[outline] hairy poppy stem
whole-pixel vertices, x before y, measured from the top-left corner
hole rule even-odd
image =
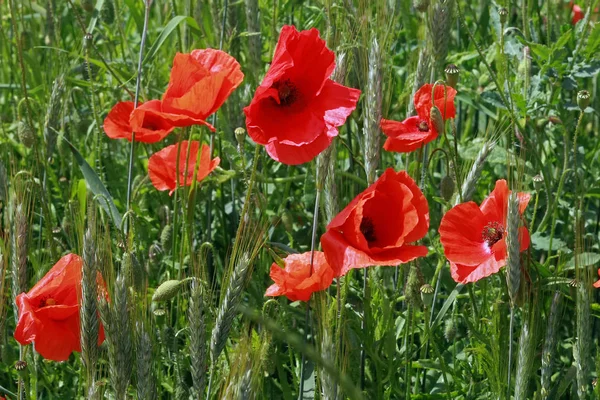
[[[315,247],[316,247],[316,241],[319,213],[320,195],[322,188],[322,186],[319,180],[319,169],[317,167],[315,177],[317,189],[316,191],[313,220],[311,239],[310,274],[312,276],[313,271]],[[304,385],[305,363],[305,352],[302,353],[301,369],[299,389],[299,398],[300,400],[304,399]],[[306,303],[305,325],[304,342],[307,343],[310,330],[310,299]]]
[[[136,87],[134,99],[134,109],[138,107],[139,98],[141,83],[141,76],[145,43],[147,35],[149,16],[150,12],[151,0],[145,0],[144,2],[145,6],[144,21],[138,61],[136,83]],[[129,211],[131,204],[132,181],[133,171],[133,167],[135,148],[135,132],[132,132],[129,160],[128,174],[127,193],[126,207]],[[126,232],[130,228],[126,225]]]

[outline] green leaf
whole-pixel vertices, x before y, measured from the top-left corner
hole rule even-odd
[[[115,205],[112,197],[98,176],[81,154],[70,142],[63,137],[63,140],[67,143],[73,154],[76,161],[80,168],[88,186],[101,206],[111,217],[115,226],[119,229],[121,228],[121,222],[122,218],[118,210]]]
[[[454,302],[456,298],[465,285],[460,283],[459,282],[453,290],[448,297],[437,315],[432,325],[432,331],[436,327],[441,324],[446,313],[450,307]]]
[[[200,30],[196,22],[192,17],[184,16],[175,16],[169,21],[162,31],[160,35],[156,41],[152,46],[144,59],[143,63],[145,64],[151,61],[158,51],[162,45],[170,35],[178,26],[181,22],[185,21],[189,25],[194,28]]]
[[[600,23],[595,23],[593,28],[590,33],[584,53],[589,57],[593,56],[596,52],[600,50]]]
[[[95,7],[92,13],[92,17],[90,20],[87,30],[88,33],[92,34],[96,24],[102,8],[105,0],[97,0]]]
[[[575,267],[575,261],[577,257],[579,267],[588,267],[596,264],[600,262],[600,254],[589,252],[584,252],[574,257],[566,264],[566,268],[571,269]]]
[[[544,236],[538,232],[535,232],[531,237],[531,241],[535,249],[539,250],[550,251],[550,237]],[[554,238],[552,242],[552,250],[568,253],[571,252],[567,245],[567,243],[560,239]]]

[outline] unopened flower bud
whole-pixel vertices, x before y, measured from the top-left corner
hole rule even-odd
[[[178,293],[182,285],[189,280],[193,278],[187,278],[182,280],[168,280],[162,283],[155,291],[152,297],[152,302],[161,302],[169,300],[175,297]]]
[[[413,4],[415,9],[420,12],[426,12],[428,8],[430,1],[428,0],[415,0]]]
[[[456,328],[454,322],[452,318],[450,318],[445,321],[444,334],[445,337],[448,342],[453,342],[456,336]]]
[[[578,92],[577,97],[577,103],[582,112],[583,111],[589,106],[591,100],[591,96],[589,92],[586,90],[582,90]]]
[[[454,64],[449,64],[444,70],[446,77],[446,83],[451,87],[455,89],[459,79],[460,69]]]
[[[444,121],[441,113],[439,109],[435,105],[431,108],[430,112],[430,116],[433,126],[438,134],[441,134],[444,130]]]
[[[450,201],[454,193],[455,188],[455,184],[453,179],[448,175],[447,175],[442,178],[442,179],[440,183],[440,194],[443,199],[447,201]]]
[[[22,144],[28,148],[30,148],[34,145],[35,141],[35,134],[32,128],[27,121],[21,121],[18,126],[18,136],[19,140]]]

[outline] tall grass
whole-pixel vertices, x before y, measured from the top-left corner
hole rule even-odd
[[[594,398],[600,363],[598,290],[594,287],[600,262],[600,206],[597,174],[600,156],[598,1],[579,2],[585,18],[572,26],[573,11],[567,2],[477,2],[462,0],[401,1],[327,0],[323,2],[191,0],[150,1],[110,0],[26,1],[0,0],[0,388],[0,396],[8,398],[142,398],[331,399],[360,398],[543,399]],[[312,295],[309,318],[303,303],[264,298],[271,264],[289,253],[319,250],[318,236],[336,214],[388,167],[406,170],[420,185],[429,203],[430,227],[422,242],[430,254],[399,268],[376,267],[335,279],[330,289]],[[336,55],[335,81],[363,91],[357,108],[316,163],[288,167],[273,161],[244,132],[244,112],[272,59],[280,27],[291,23],[302,29],[316,27]],[[221,47],[239,60],[246,79],[212,120],[219,129],[214,134],[199,126],[177,130],[157,145],[110,140],[102,129],[103,119],[117,101],[159,99],[166,87],[175,51]],[[513,195],[508,210],[506,268],[476,283],[458,284],[453,280],[437,231],[443,214],[460,202],[482,202],[498,179],[507,179],[512,189],[532,195],[522,217]],[[32,345],[22,346],[13,339],[18,315],[16,296],[29,291],[66,252],[77,252],[84,260],[80,306],[81,350],[64,363],[44,361]],[[421,85],[444,79],[448,64],[458,66],[456,116],[427,147],[405,155],[383,151],[379,119],[403,120],[416,112],[412,97]],[[221,157],[221,166],[202,183],[169,195],[155,190],[147,177],[147,158],[165,146],[189,139],[212,143],[213,155]],[[527,251],[520,252],[518,233],[526,227],[532,236]],[[108,297],[95,284],[98,271],[105,278]],[[120,212],[124,222],[119,224],[109,209]],[[96,346],[102,331],[107,340]]]

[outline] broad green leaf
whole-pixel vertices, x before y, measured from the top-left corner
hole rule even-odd
[[[117,229],[121,229],[121,216],[113,201],[112,197],[96,173],[76,148],[67,140],[63,136],[63,140],[67,143],[73,154],[75,159],[81,170],[89,188],[95,196],[100,205],[111,217]]]
[[[539,250],[550,251],[550,238],[542,235],[538,231],[531,236],[531,241],[535,249]],[[560,239],[555,237],[552,242],[552,250],[568,253],[571,252],[567,245],[567,243]]]
[[[595,265],[600,262],[600,254],[589,252],[584,252],[574,257],[566,264],[566,268],[574,268],[576,259],[577,258],[579,268],[580,267],[587,267]]]

